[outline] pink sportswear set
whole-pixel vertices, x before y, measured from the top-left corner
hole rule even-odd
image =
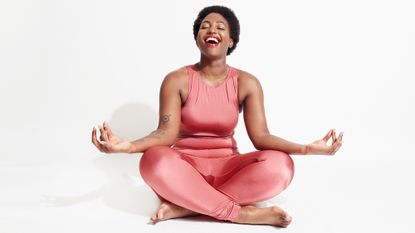
[[[256,151],[244,154],[239,153],[236,142],[233,136],[238,119],[239,110],[237,72],[234,68],[229,67],[227,76],[224,82],[216,87],[208,86],[199,76],[193,65],[186,66],[189,77],[189,95],[181,110],[181,121],[180,134],[173,146],[157,146],[149,148],[141,157],[139,169],[142,177],[147,184],[151,187],[161,200],[166,200],[193,211],[222,220],[234,221],[242,205],[252,204],[272,198],[284,190],[291,182],[294,172],[293,160],[289,155],[283,152],[272,150],[266,150]]]

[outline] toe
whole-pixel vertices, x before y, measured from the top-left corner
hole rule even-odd
[[[291,216],[286,215],[288,216],[284,219],[283,224],[285,228],[286,226],[287,228],[288,224],[289,226],[292,220]]]
[[[159,220],[157,213],[153,215],[150,219],[149,223],[154,224],[158,222]]]

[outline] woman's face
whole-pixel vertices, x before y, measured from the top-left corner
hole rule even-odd
[[[226,19],[221,15],[217,13],[211,13],[203,19],[198,32],[196,42],[202,54],[209,57],[227,56],[226,55],[228,48],[232,47],[233,43],[232,37],[230,39],[229,25]]]

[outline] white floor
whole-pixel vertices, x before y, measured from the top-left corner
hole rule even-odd
[[[403,233],[415,232],[415,228],[412,224],[415,192],[413,188],[414,162],[365,162],[357,163],[347,160],[345,154],[330,158],[317,156],[312,158],[295,157],[296,167],[296,175],[290,187],[276,198],[261,204],[266,205],[276,204],[287,210],[293,217],[293,222],[286,230],[268,226],[243,225],[221,222],[208,217],[197,217],[171,220],[152,225],[147,224],[149,216],[157,207],[158,202],[155,196],[139,177],[137,167],[139,156],[120,155],[104,156],[98,154],[93,160],[82,162],[66,162],[44,165],[19,165],[3,164],[0,168],[0,181],[1,185],[0,200],[0,233],[23,232],[55,233],[72,232],[238,232],[268,232],[278,230],[286,232],[399,232]]]

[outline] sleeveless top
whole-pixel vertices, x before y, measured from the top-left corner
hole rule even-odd
[[[195,154],[207,157],[220,157],[225,155],[238,154],[237,145],[233,135],[238,121],[239,111],[237,70],[229,66],[225,80],[219,86],[213,87],[208,85],[201,79],[199,74],[194,65],[186,66],[188,74],[188,96],[181,108],[181,121],[180,132],[173,148],[189,154]]]

